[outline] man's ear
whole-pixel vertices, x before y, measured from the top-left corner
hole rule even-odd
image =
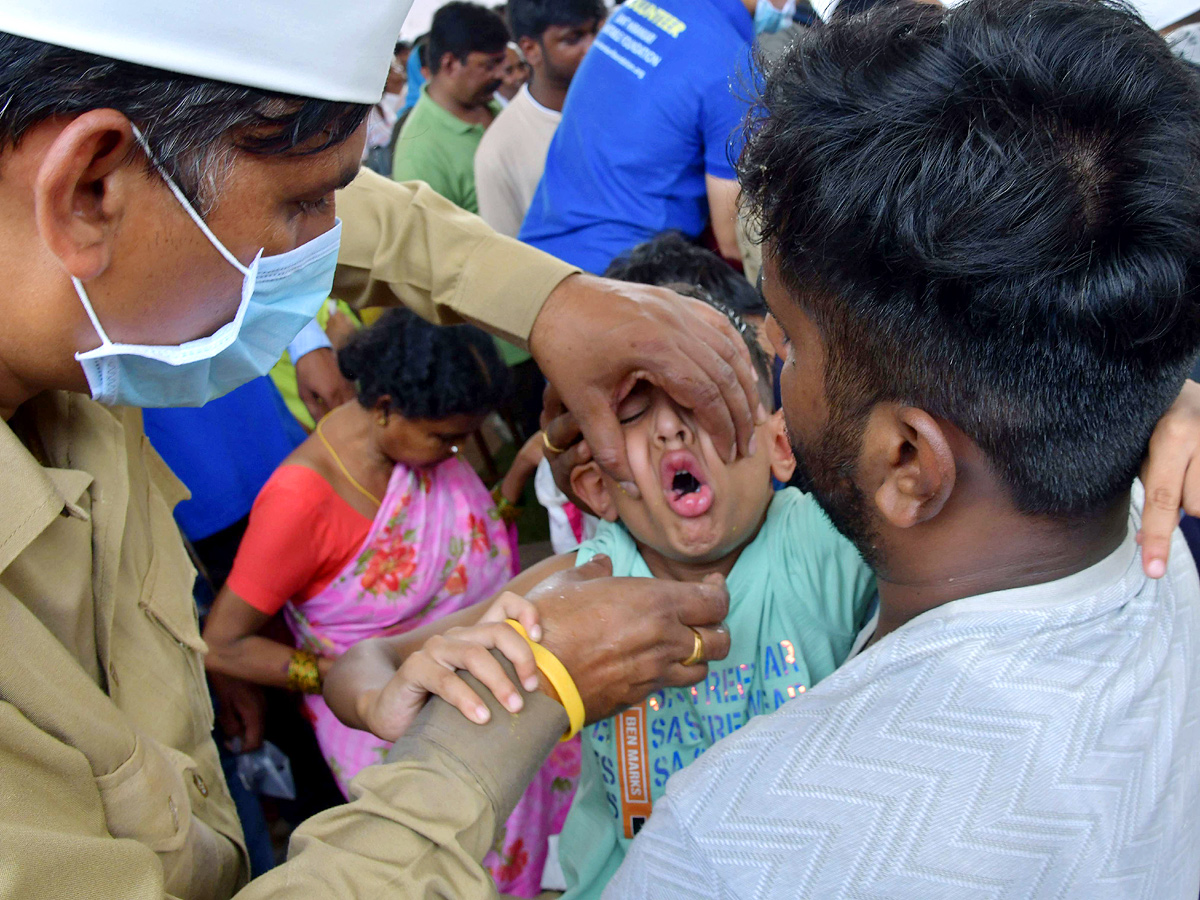
[[[770,415],[767,425],[770,436],[768,443],[772,476],[778,481],[786,484],[790,480],[796,469],[796,461],[788,438],[785,420],[781,409]]]
[[[144,162],[131,152],[135,143],[129,120],[115,109],[90,110],[74,119],[50,142],[37,171],[33,192],[35,220],[44,242],[61,261],[70,274],[82,280],[93,278],[104,272],[110,265],[115,234],[136,179],[145,179]]]
[[[943,426],[932,416],[918,408],[882,403],[871,413],[863,438],[861,471],[867,478],[868,489],[873,485],[875,505],[884,519],[896,528],[908,528],[931,520],[942,511],[955,486],[957,471],[954,455]]]
[[[576,496],[594,511],[597,516],[609,522],[617,522],[618,515],[615,503],[609,491],[600,467],[593,461],[576,467],[571,473],[571,487]]]
[[[519,39],[518,44],[523,58],[530,67],[540,66],[542,62],[542,47],[540,42],[529,36],[524,36]]]

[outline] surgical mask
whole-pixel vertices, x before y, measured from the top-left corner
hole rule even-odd
[[[93,399],[105,404],[153,407],[200,406],[269,371],[302,328],[313,319],[330,292],[340,243],[341,221],[322,235],[286,253],[264,257],[261,250],[246,267],[219,241],[154,156],[136,125],[132,132],[180,204],[225,260],[243,275],[241,299],[234,318],[211,335],[177,345],[141,345],[113,343],[100,323],[83,283],[72,276],[72,283],[102,343],[97,349],[74,354],[85,372]]]
[[[770,0],[757,0],[754,18],[754,28],[756,34],[774,34],[791,24],[794,18],[796,7],[796,0],[788,0],[782,9],[777,9]]]

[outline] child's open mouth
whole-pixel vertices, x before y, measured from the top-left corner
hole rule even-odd
[[[714,499],[712,489],[705,481],[702,469],[692,453],[680,449],[666,455],[661,462],[660,478],[668,504],[674,512],[682,517],[692,518],[704,515],[711,507]]]

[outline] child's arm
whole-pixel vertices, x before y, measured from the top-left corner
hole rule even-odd
[[[498,648],[513,662],[522,681],[536,678],[536,669],[526,642],[503,622],[507,617],[519,620],[532,637],[540,633],[535,607],[521,598],[529,590],[557,572],[574,567],[575,553],[552,557],[532,567],[509,582],[504,593],[490,602],[478,604],[410,633],[361,641],[338,659],[324,681],[324,697],[330,708],[348,726],[372,732],[384,740],[397,740],[432,692],[453,704],[472,721],[486,721],[486,709],[480,718],[481,701],[454,672],[465,668],[487,686],[506,707],[515,712],[521,705],[520,695],[487,649]]]
[[[532,477],[544,455],[543,433],[539,431],[528,440],[518,453],[500,485],[500,494],[512,505],[518,505],[527,482]]]

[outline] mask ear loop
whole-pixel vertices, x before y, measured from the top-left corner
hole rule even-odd
[[[90,321],[101,340],[103,346],[111,346],[112,343],[101,325],[84,288],[80,280],[74,276],[71,276],[71,281],[88,316]]]
[[[242,264],[224,245],[214,234],[155,156],[143,134],[135,124],[130,122],[132,133],[146,154],[152,165],[196,225],[207,238],[228,262],[245,276],[250,276],[250,269]]]

